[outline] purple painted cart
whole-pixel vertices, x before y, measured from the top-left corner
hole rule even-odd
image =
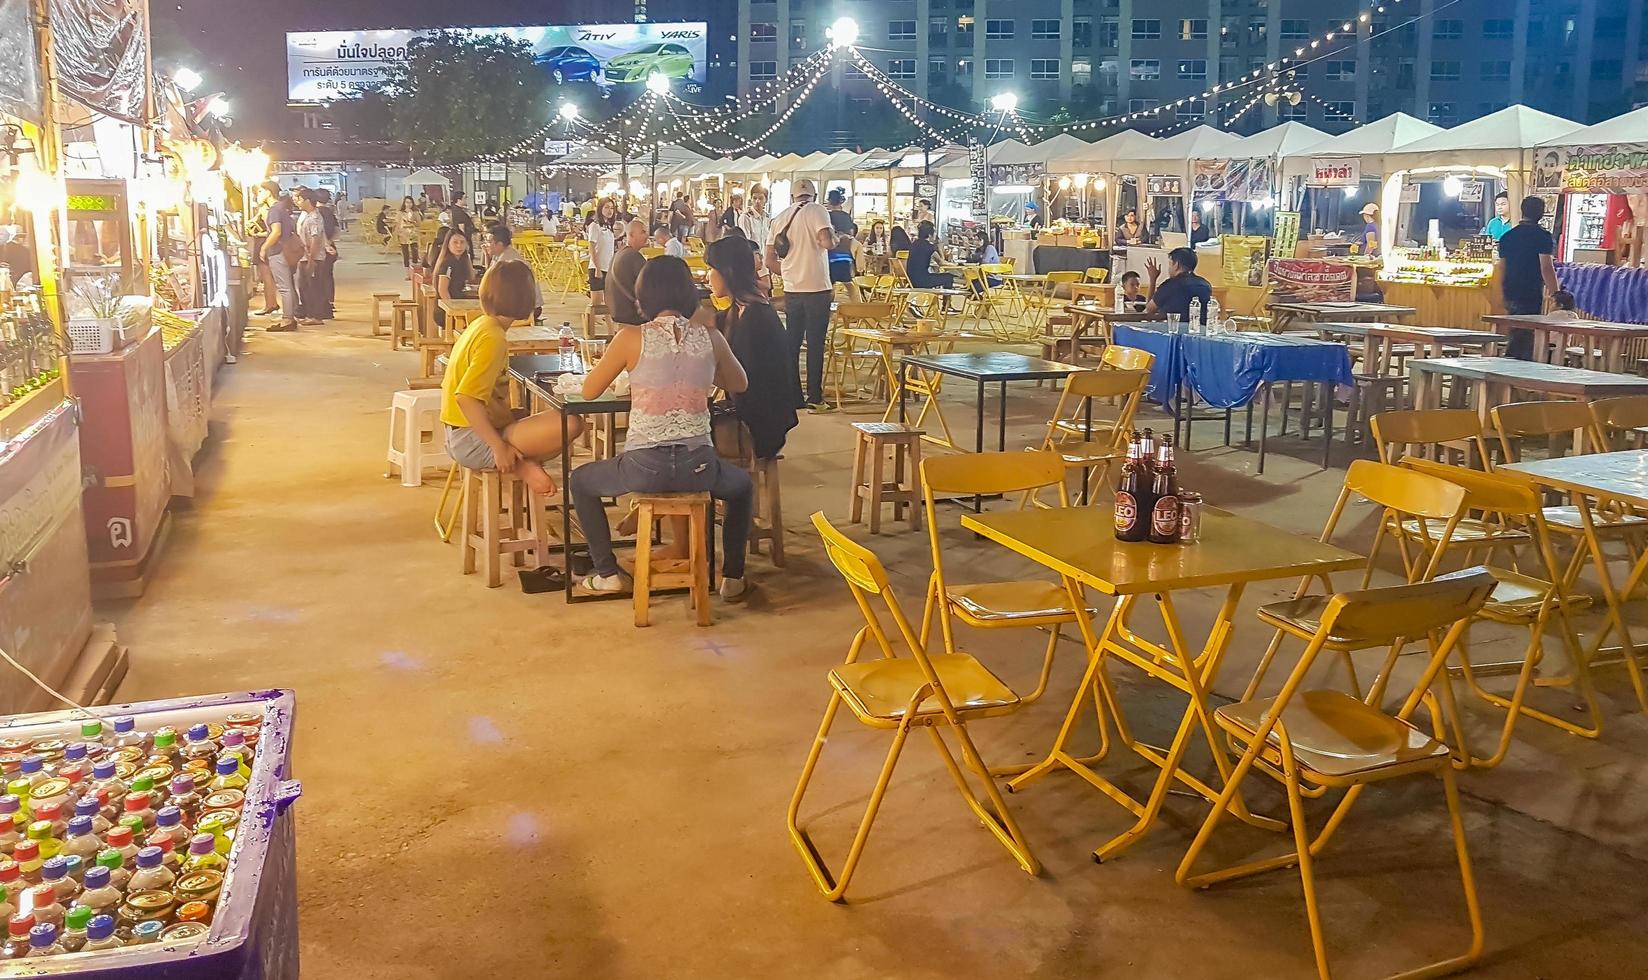
[[[95,708],[91,713],[102,719],[132,715],[141,731],[169,725],[181,730],[194,723],[220,720],[234,712],[261,712],[263,717],[252,773],[221,893],[209,933],[203,941],[174,945],[162,944],[0,963],[0,977],[69,977],[78,980],[297,980],[299,973],[295,832],[289,808],[302,789],[289,775],[295,696],[286,689],[152,701]],[[0,720],[0,737],[17,734],[74,738],[86,713],[76,710],[13,716]]]

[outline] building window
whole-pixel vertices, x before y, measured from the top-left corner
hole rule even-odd
[[[892,79],[914,79],[916,75],[916,61],[912,59],[893,59],[888,61],[887,73]]]
[[[1485,82],[1506,81],[1510,80],[1511,62],[1506,60],[1498,61],[1483,61],[1480,66],[1480,79]]]
[[[958,58],[955,63],[956,69],[955,73],[958,79],[969,78],[973,75],[974,59],[970,58]]]
[[[947,47],[949,22],[947,17],[929,17],[929,41],[930,45],[941,47]]]
[[[916,22],[912,20],[899,20],[888,22],[888,40],[895,41],[916,40]]]
[[[1282,19],[1280,23],[1279,39],[1286,41],[1300,41],[1309,39],[1309,21],[1305,19]]]
[[[1014,36],[1014,21],[1010,19],[987,19],[986,24],[986,40],[1011,40]]]
[[[1353,81],[1356,73],[1356,62],[1352,60],[1331,60],[1324,63],[1324,79],[1330,81]]]
[[[1154,99],[1130,99],[1128,105],[1128,111],[1132,113],[1147,112],[1156,109],[1159,105],[1159,101]]]
[[[1431,65],[1430,78],[1432,82],[1457,81],[1461,80],[1461,63],[1457,61],[1433,61]]]
[[[1131,29],[1131,35],[1133,39],[1159,39],[1161,35],[1161,21],[1157,19],[1133,19]]]
[[[956,31],[958,43],[971,44],[974,36],[975,19],[969,15],[961,15],[956,22],[957,26]]]
[[[1511,40],[1514,36],[1514,21],[1510,19],[1485,19],[1483,23],[1483,35],[1484,39],[1501,40]]]
[[[1248,19],[1247,30],[1249,44],[1262,44],[1267,36],[1268,28],[1268,18],[1264,16],[1253,16]]]
[[[1355,101],[1330,101],[1324,103],[1324,120],[1331,122],[1349,122],[1355,118]]]
[[[1160,76],[1160,61],[1156,59],[1131,59],[1130,64],[1130,79],[1137,81],[1159,80]]]
[[[948,60],[943,58],[930,58],[928,74],[930,79],[936,80],[944,78],[948,73]]]
[[[795,51],[803,50],[808,46],[807,29],[805,20],[791,20],[790,25],[790,50]]]
[[[1591,76],[1592,80],[1606,81],[1619,80],[1622,76],[1622,61],[1618,59],[1593,60],[1591,68]]]
[[[1031,79],[1057,79],[1060,75],[1060,59],[1032,59],[1031,64]]]
[[[1175,115],[1177,119],[1186,119],[1201,118],[1206,115],[1206,101],[1202,99],[1191,99],[1175,107]]]
[[[1428,122],[1439,125],[1453,125],[1457,120],[1457,107],[1455,103],[1449,102],[1431,102],[1428,108]]]
[[[1460,40],[1463,35],[1463,20],[1457,19],[1439,19],[1434,22],[1433,33],[1433,38],[1440,40]]]
[[[762,81],[775,79],[777,74],[777,61],[750,61],[750,80],[755,81]]]
[[[1102,17],[1099,27],[1098,45],[1104,49],[1114,49],[1119,47],[1120,34],[1119,27],[1119,18],[1110,16]]]
[[[1206,39],[1208,34],[1208,19],[1185,19],[1180,21],[1179,34],[1181,40],[1193,40]]]
[[[1014,59],[987,59],[985,67],[985,77],[989,79],[1010,78],[1015,75],[1015,64]]]
[[[1296,106],[1285,102],[1280,103],[1278,117],[1280,121],[1292,121],[1303,122],[1307,121],[1309,104],[1302,102]]]
[[[1031,38],[1036,39],[1044,39],[1058,40],[1061,36],[1061,22],[1057,19],[1033,19],[1031,27]]]
[[[1594,23],[1594,38],[1600,38],[1622,40],[1625,34],[1626,26],[1626,18],[1617,16],[1597,17]]]
[[[777,25],[773,23],[750,23],[750,40],[755,41],[775,41],[777,37]]]
[[[1179,60],[1177,66],[1177,74],[1180,79],[1204,80],[1207,75],[1207,61],[1203,59]]]
[[[1090,16],[1073,17],[1072,26],[1072,47],[1078,50],[1091,48],[1093,44],[1093,20]]]
[[[1091,59],[1086,57],[1077,57],[1072,60],[1071,71],[1074,84],[1091,84],[1092,64]]]

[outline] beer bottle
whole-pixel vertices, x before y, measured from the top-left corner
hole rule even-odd
[[[1157,448],[1157,440],[1152,428],[1144,428],[1141,443],[1141,471],[1144,477],[1144,485],[1148,488],[1151,484],[1151,473],[1156,460]]]
[[[1181,533],[1181,507],[1178,495],[1174,454],[1171,437],[1165,437],[1159,450],[1152,485],[1152,505],[1147,538],[1153,543],[1168,544],[1179,542]]]
[[[1114,503],[1115,537],[1123,541],[1143,541],[1148,531],[1151,509],[1149,483],[1142,456],[1142,440],[1135,439],[1129,446],[1127,458],[1123,465]]]

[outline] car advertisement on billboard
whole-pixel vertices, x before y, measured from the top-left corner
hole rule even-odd
[[[705,80],[707,64],[707,24],[700,22],[523,27],[461,28],[462,33],[503,35],[530,43],[536,65],[557,82],[592,82],[603,87],[644,82],[652,72],[700,86]],[[293,102],[321,102],[347,97],[384,81],[391,67],[404,60],[411,39],[429,32],[406,30],[367,30],[287,33],[289,100]]]

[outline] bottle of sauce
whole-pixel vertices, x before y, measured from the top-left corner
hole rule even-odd
[[[108,914],[95,914],[87,924],[87,939],[81,951],[95,951],[122,947],[125,943],[115,935],[115,918]]]
[[[1172,442],[1170,438],[1164,440],[1158,454],[1152,490],[1154,499],[1148,537],[1152,543],[1163,544],[1177,543],[1180,536],[1181,515]]]
[[[10,916],[7,925],[7,937],[4,945],[0,947],[0,959],[20,959],[27,955],[29,948],[29,935],[35,924],[34,918],[29,912]]]
[[[92,910],[80,905],[68,910],[65,916],[65,926],[60,940],[66,952],[78,952],[84,947],[88,939],[87,927],[92,917]]]
[[[108,915],[111,927],[113,926],[113,915],[122,898],[121,891],[112,884],[108,868],[100,865],[88,869],[85,874],[85,888],[76,903],[91,909],[96,916]],[[95,927],[95,918],[91,925]]]
[[[1133,542],[1144,540],[1147,534],[1151,504],[1149,483],[1142,460],[1143,440],[1136,440],[1129,445],[1128,455],[1123,465],[1115,497],[1114,511],[1115,535],[1118,540]]]

